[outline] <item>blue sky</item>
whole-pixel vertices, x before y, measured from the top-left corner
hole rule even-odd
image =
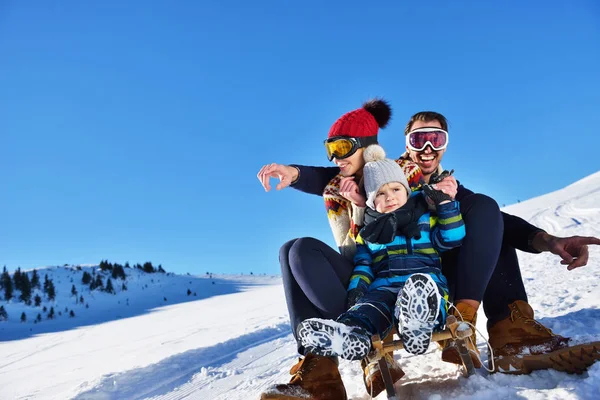
[[[322,142],[334,120],[375,95],[387,99],[393,107],[393,120],[379,136],[390,157],[403,152],[403,126],[414,112],[433,109],[449,117],[451,142],[443,162],[467,188],[493,196],[502,206],[556,190],[599,170],[600,49],[600,5],[595,1],[414,2],[302,1],[228,1],[216,2],[182,1],[23,2],[0,1],[0,264],[12,269],[71,263],[93,263],[102,260],[159,263],[171,272],[279,273],[278,247],[291,238],[311,235],[334,245],[321,198],[291,190],[265,193],[255,175],[263,164],[272,162],[328,165]]]

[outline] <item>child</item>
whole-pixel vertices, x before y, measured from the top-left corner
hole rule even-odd
[[[465,234],[465,230],[458,203],[442,192],[425,185],[424,192],[416,192],[411,197],[411,190],[402,169],[395,161],[385,158],[385,151],[378,145],[371,145],[364,150],[364,183],[367,196],[367,209],[365,213],[365,225],[357,238],[357,252],[354,258],[355,268],[348,289],[348,310],[334,321],[314,318],[303,321],[298,328],[298,336],[302,344],[309,352],[324,356],[338,356],[350,360],[361,360],[371,351],[371,336],[377,332],[382,338],[387,335],[397,320],[399,332],[406,350],[413,354],[422,354],[428,348],[433,330],[445,324],[448,294],[447,282],[441,271],[440,252],[459,246]],[[438,217],[430,215],[427,202],[434,204]]]

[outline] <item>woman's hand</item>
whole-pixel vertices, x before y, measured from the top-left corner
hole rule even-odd
[[[340,187],[339,194],[359,207],[366,207],[366,200],[365,196],[361,194],[359,188],[358,184],[354,181],[354,177],[345,177],[340,180]]]

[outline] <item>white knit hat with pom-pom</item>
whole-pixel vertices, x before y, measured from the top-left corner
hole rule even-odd
[[[393,182],[399,182],[405,187],[409,196],[412,193],[406,177],[401,167],[393,160],[387,158],[384,150],[380,145],[374,144],[365,148],[363,155],[365,162],[363,171],[364,181],[364,185],[367,196],[367,204],[370,208],[375,209],[374,200],[378,190],[384,185]]]

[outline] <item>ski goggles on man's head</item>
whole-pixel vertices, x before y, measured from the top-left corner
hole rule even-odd
[[[333,158],[340,159],[344,159],[353,155],[358,149],[366,147],[369,145],[377,143],[377,136],[371,136],[358,138],[356,137],[338,136],[327,139],[324,143],[326,148],[328,160],[332,162]]]
[[[417,151],[423,151],[429,144],[433,150],[436,151],[442,150],[446,148],[449,140],[447,132],[441,128],[431,127],[426,127],[413,130],[406,135],[406,145],[410,150]]]

